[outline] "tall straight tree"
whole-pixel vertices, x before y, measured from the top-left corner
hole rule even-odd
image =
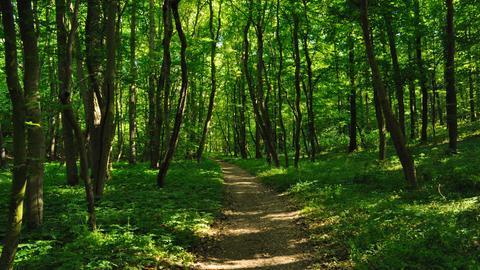
[[[27,226],[32,229],[41,225],[43,221],[43,191],[44,163],[45,148],[44,137],[41,114],[39,84],[40,72],[37,37],[34,22],[34,16],[31,0],[18,0],[17,3],[19,17],[20,35],[23,43],[24,71],[23,82],[25,94],[27,125],[28,146],[27,149],[27,208]]]
[[[349,96],[350,104],[350,114],[349,137],[349,143],[348,152],[351,153],[358,149],[357,138],[357,128],[356,130],[357,122],[357,110],[356,106],[357,92],[355,84],[355,50],[354,35],[353,30],[348,39],[349,57],[349,66],[350,92],[350,98]]]
[[[6,0],[1,2],[0,6],[5,43],[4,42],[5,58],[5,72],[9,94],[12,105],[13,141],[13,153],[14,157],[13,164],[13,169],[12,186],[9,205],[8,218],[2,252],[0,258],[0,269],[5,270],[13,269],[13,263],[18,246],[22,226],[23,216],[23,206],[27,182],[26,157],[26,141],[25,126],[26,118],[24,94],[20,84],[18,72],[17,45],[13,5],[10,0]]]
[[[180,0],[165,0],[163,12],[168,14],[163,16],[171,24],[171,17],[168,13],[172,14],[174,19],[176,28],[181,45],[180,61],[181,69],[181,86],[175,119],[173,129],[165,155],[159,168],[159,172],[157,178],[157,184],[159,187],[163,187],[165,183],[165,178],[176,148],[183,118],[187,96],[188,84],[188,73],[186,57],[187,43],[186,37],[182,27],[178,8]],[[168,84],[168,76],[165,80]]]
[[[3,168],[7,167],[6,154],[5,142],[1,125],[0,123],[0,169]]]
[[[310,22],[308,18],[307,0],[302,0],[303,4],[304,11],[303,16],[304,14],[305,31],[303,35],[303,48],[305,57],[307,76],[307,86],[305,90],[307,114],[308,139],[310,143],[310,158],[313,163],[316,159],[317,145],[317,138],[315,124],[315,118],[313,98],[314,85],[313,84],[313,79],[312,62],[309,49],[308,39],[310,31]]]
[[[422,111],[421,116],[422,120],[421,131],[421,141],[426,143],[427,139],[428,115],[428,91],[426,83],[426,77],[423,60],[422,51],[422,28],[420,16],[420,5],[419,0],[414,0],[415,30],[415,48],[416,52],[417,72],[420,84],[422,99]]]
[[[150,72],[148,79],[148,124],[147,128],[149,136],[148,143],[148,149],[150,164],[150,168],[156,168],[158,163],[159,155],[159,133],[155,131],[158,130],[155,126],[156,120],[155,88],[155,72]],[[149,64],[150,71],[154,71],[155,47],[155,4],[154,0],[149,0],[149,9],[148,13],[149,23],[148,48]]]
[[[372,79],[378,95],[379,102],[385,117],[387,127],[390,133],[398,156],[402,165],[405,178],[409,188],[416,188],[417,186],[416,172],[413,158],[407,149],[405,138],[399,125],[393,113],[379,68],[374,53],[374,45],[371,37],[370,26],[368,15],[368,0],[360,0],[360,21],[362,28],[367,58],[371,69]]]
[[[280,4],[281,6],[280,0],[277,0],[276,13],[276,33],[275,35],[277,40],[278,46],[278,52],[279,56],[278,62],[277,85],[277,91],[278,99],[277,97],[278,113],[278,119],[282,137],[281,139],[283,143],[282,147],[284,152],[285,167],[289,167],[289,160],[287,142],[287,134],[284,121],[283,114],[282,109],[283,111],[283,92],[284,90],[282,80],[283,71],[284,67],[284,63],[283,46],[280,28]]]
[[[200,142],[198,148],[196,157],[198,162],[201,160],[204,149],[209,126],[213,113],[217,85],[216,72],[216,68],[215,59],[217,43],[219,37],[221,26],[221,18],[222,0],[220,0],[219,9],[217,17],[217,27],[215,31],[214,26],[214,13],[213,0],[209,0],[209,16],[210,14],[209,23],[209,28],[211,43],[210,57],[211,87],[211,91],[209,99],[209,104],[208,106],[206,119],[203,128]]]
[[[295,149],[294,164],[295,168],[298,168],[300,155],[300,137],[302,126],[301,124],[302,120],[302,116],[300,104],[301,98],[301,92],[300,83],[301,79],[300,74],[300,57],[298,37],[299,25],[299,18],[297,12],[293,10],[293,45],[294,51],[295,73],[295,122],[294,143]]]
[[[458,138],[457,129],[457,105],[455,83],[455,42],[454,19],[454,7],[453,0],[446,0],[447,13],[446,38],[446,55],[445,70],[446,92],[447,125],[449,134],[449,151],[453,153],[457,153],[457,136]]]
[[[136,49],[136,24],[137,2],[136,0],[132,0],[131,5],[130,37],[130,81],[131,79],[128,105],[129,113],[128,112],[129,117],[129,164],[136,164],[136,131],[137,127],[136,122],[136,105],[137,101],[136,86],[137,76],[136,57],[135,53]]]

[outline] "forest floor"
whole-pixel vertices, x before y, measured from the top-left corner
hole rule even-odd
[[[220,162],[224,174],[225,188],[225,206],[223,219],[217,222],[211,233],[212,242],[206,245],[203,251],[204,257],[197,265],[198,269],[306,269],[310,262],[308,238],[304,232],[298,209],[297,211],[285,196],[269,189],[262,185],[259,179],[236,166],[228,163]]]

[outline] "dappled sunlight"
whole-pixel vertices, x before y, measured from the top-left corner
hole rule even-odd
[[[286,196],[274,193],[259,183],[257,179],[236,167],[223,163],[225,180],[227,206],[224,212],[225,218],[218,226],[214,245],[197,266],[200,269],[305,269],[310,262],[309,243],[298,225],[301,211],[290,209]]]

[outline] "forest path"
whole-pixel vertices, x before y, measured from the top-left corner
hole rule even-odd
[[[225,184],[225,194],[226,206],[224,210],[225,217],[212,229],[213,244],[204,250],[205,257],[196,265],[196,269],[273,269],[282,269],[286,270],[307,269],[310,257],[308,253],[309,247],[306,236],[303,231],[299,221],[299,211],[293,209],[287,199],[263,186],[258,179],[235,165],[220,162],[224,174]]]

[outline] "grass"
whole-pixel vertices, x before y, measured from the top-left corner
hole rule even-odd
[[[271,168],[261,160],[230,160],[253,173],[259,175],[264,183],[281,192],[287,192],[302,208],[307,221],[310,237],[316,248],[317,269],[480,269],[480,168],[479,164],[480,148],[479,125],[462,126],[462,137],[459,146],[460,155],[450,155],[445,152],[446,146],[441,133],[433,144],[413,147],[420,184],[419,190],[412,192],[406,190],[400,163],[393,153],[389,151],[389,158],[382,162],[376,161],[377,153],[365,151],[352,154],[338,153],[329,153],[321,155],[315,163],[302,161],[299,169]]]
[[[113,164],[112,180],[108,182],[104,197],[96,206],[99,230],[92,233],[87,230],[84,191],[82,187],[70,187],[65,184],[64,167],[58,164],[47,164],[45,180],[45,225],[40,229],[24,233],[20,244],[15,263],[16,269],[185,269],[194,261],[193,248],[208,229],[221,208],[222,194],[222,176],[220,168],[215,162],[207,161],[200,164],[187,161],[173,163],[167,178],[166,188],[159,190],[155,187],[156,171],[148,169],[144,164],[132,166],[122,163]],[[0,208],[6,210],[10,184],[10,172],[2,171],[0,175]],[[6,211],[2,211],[0,218],[0,237],[3,237]]]

